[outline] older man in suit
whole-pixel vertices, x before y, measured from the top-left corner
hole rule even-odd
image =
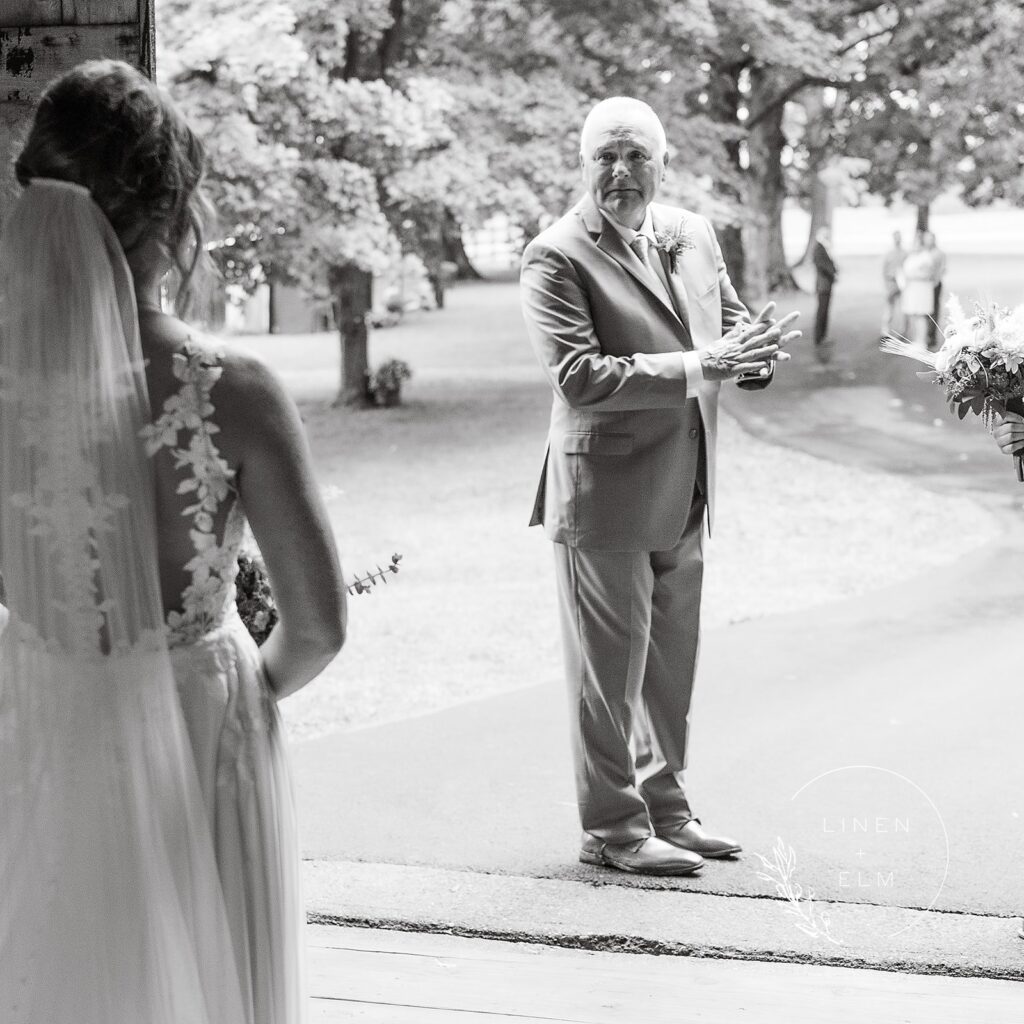
[[[524,314],[531,341],[554,390],[548,449],[533,516],[554,542],[565,660],[570,692],[577,793],[583,836],[579,860],[633,872],[673,875],[692,873],[707,858],[738,853],[739,843],[707,834],[693,814],[683,786],[691,696],[698,652],[704,522],[713,515],[717,392],[724,379],[769,379],[783,343],[799,335],[764,314],[753,324],[731,285],[713,229],[701,215],[654,203],[669,160],[664,130],[653,109],[637,100],[616,97],[598,104],[583,123],[580,160],[587,194],[573,210],[534,239],[525,250],[521,279]]]

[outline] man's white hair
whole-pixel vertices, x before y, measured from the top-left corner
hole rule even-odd
[[[582,127],[580,139],[581,154],[585,154],[593,149],[592,138],[598,131],[633,128],[645,130],[654,136],[661,155],[667,151],[667,139],[661,120],[651,106],[640,100],[629,97],[619,96],[605,99],[596,104],[587,115]]]

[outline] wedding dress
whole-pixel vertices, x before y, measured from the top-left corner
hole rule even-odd
[[[259,1024],[295,1024],[302,1018],[301,943],[303,923],[294,803],[280,717],[256,646],[237,613],[234,585],[238,555],[245,531],[245,516],[235,494],[233,472],[219,454],[214,438],[218,430],[210,392],[222,372],[217,355],[196,344],[174,356],[174,375],[182,383],[178,392],[166,401],[163,414],[142,432],[152,457],[172,457],[180,473],[179,490],[195,497],[184,513],[190,517],[195,556],[186,566],[191,578],[181,597],[181,610],[168,614],[170,656],[213,837],[249,1020]],[[214,527],[228,506],[222,537],[218,540]]]
[[[302,918],[292,801],[276,708],[255,647],[233,608],[234,565],[245,522],[230,470],[217,451],[211,389],[221,371],[215,358],[197,346],[174,356],[179,389],[154,422],[150,414],[131,278],[116,236],[86,190],[64,182],[33,182],[20,197],[0,239],[0,566],[6,590],[0,636],[0,1020],[7,1024],[293,1024],[301,1019],[300,944]],[[158,459],[174,460],[195,546],[179,608],[164,621],[158,566],[153,470]]]

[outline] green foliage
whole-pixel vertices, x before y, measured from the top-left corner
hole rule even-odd
[[[349,265],[378,271],[398,256],[400,246],[391,214],[404,215],[410,206],[430,203],[453,187],[462,162],[440,156],[455,142],[447,120],[453,97],[444,83],[425,74],[390,83],[381,74],[365,80],[352,75],[352,65],[379,51],[391,22],[390,5],[383,0],[344,3],[305,0],[253,6],[234,0],[167,0],[161,7],[162,77],[208,144],[211,164],[210,189],[221,216],[221,243],[214,252],[227,278],[250,286],[263,278],[299,281],[312,291],[322,284],[326,267]],[[428,187],[413,191],[409,177]]]
[[[664,198],[695,208],[721,222],[760,224],[775,215],[779,190],[807,191],[800,171],[814,172],[828,153],[843,152],[871,191],[924,203],[956,180],[971,202],[1024,198],[1022,11],[1016,0],[694,0],[634,0],[627,8],[618,0],[263,0],[163,0],[159,5],[160,74],[211,149],[210,190],[223,218],[216,256],[227,278],[251,286],[264,277],[321,286],[330,265],[377,270],[404,252],[415,252],[434,270],[445,258],[445,237],[501,212],[529,234],[568,207],[580,191],[577,129],[590,105],[606,95],[633,94],[653,104],[665,121],[672,158]],[[803,97],[810,97],[806,117],[791,114]],[[835,103],[819,103],[824,87],[834,89]]]
[[[250,286],[262,279],[298,280],[313,289],[322,279],[324,265],[350,264],[371,271],[411,249],[435,267],[443,257],[440,226],[448,217],[467,228],[500,211],[529,232],[566,209],[579,190],[577,129],[591,103],[612,92],[640,95],[664,112],[670,139],[680,140],[666,195],[713,213],[722,209],[712,198],[714,180],[726,173],[722,132],[694,101],[708,75],[700,40],[713,31],[707,3],[636,2],[628,19],[613,0],[579,4],[565,0],[431,0],[405,4],[389,0],[289,0],[252,6],[239,0],[164,0],[160,8],[161,76],[210,145],[210,188],[223,220],[216,256],[227,278]]]
[[[925,0],[903,8],[886,47],[873,53],[866,65],[864,81],[851,91],[849,106],[838,126],[840,142],[850,154],[868,159],[863,176],[869,190],[887,198],[901,198],[924,207],[949,186],[960,185],[968,202],[982,203],[1005,197],[1020,203],[1024,113],[1018,98],[1024,93],[1024,62],[1018,42],[1024,29],[1024,11],[1010,0],[980,0],[970,6],[956,0]]]
[[[394,403],[400,394],[403,381],[411,379],[412,371],[408,364],[402,360],[392,359],[383,363],[367,376],[366,387],[367,393],[370,399],[377,404],[385,405]]]

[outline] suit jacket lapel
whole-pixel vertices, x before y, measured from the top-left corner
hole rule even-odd
[[[677,257],[677,268],[676,273],[672,273],[669,258],[665,252],[661,249],[657,250],[667,280],[680,317],[690,336],[690,344],[693,345],[690,328],[689,309],[689,303],[686,286],[685,261],[685,254]],[[675,231],[679,224],[666,222],[656,208],[652,208],[652,222],[656,231]]]
[[[682,326],[686,327],[679,314],[654,285],[638,258],[626,244],[619,233],[607,222],[588,196],[579,204],[578,208],[582,222],[590,234],[597,236],[597,246],[600,250],[620,264],[673,319]]]
[[[658,249],[658,257],[661,262],[679,317],[689,333],[690,329],[689,312],[689,305],[685,287],[679,276],[679,272],[672,274],[669,257],[664,251]]]

